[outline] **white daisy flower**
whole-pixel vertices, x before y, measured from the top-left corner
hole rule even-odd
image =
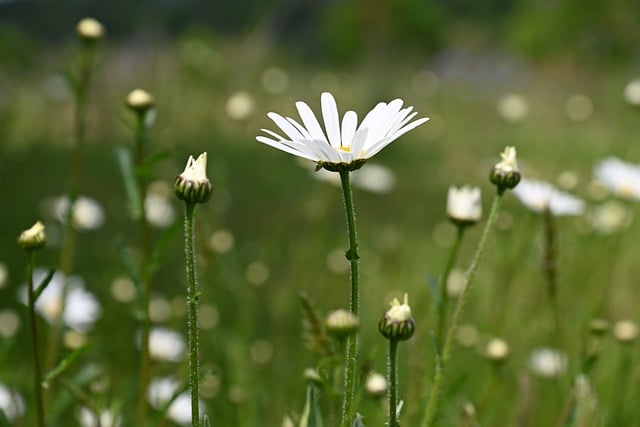
[[[531,352],[528,365],[530,370],[535,374],[543,378],[554,378],[560,376],[566,371],[567,365],[567,355],[563,351],[552,348],[539,348]]]
[[[595,178],[605,187],[617,196],[625,199],[640,200],[640,165],[633,164],[626,162],[614,157],[609,157],[598,164],[594,171]]]
[[[388,103],[380,102],[367,114],[358,127],[357,112],[347,111],[340,122],[338,110],[335,99],[330,92],[324,92],[321,97],[321,105],[324,124],[324,130],[309,106],[304,102],[300,101],[295,104],[302,121],[302,125],[290,117],[284,117],[272,111],[268,115],[286,136],[284,137],[277,133],[266,129],[261,130],[270,136],[256,136],[258,141],[291,154],[316,162],[318,166],[333,171],[342,169],[355,170],[359,168],[370,158],[399,137],[427,121],[428,117],[410,121],[417,115],[412,106],[402,108],[403,100],[396,99]]]
[[[73,226],[79,230],[92,230],[99,229],[105,222],[105,213],[101,204],[94,199],[83,196],[79,196],[74,203],[73,209],[72,222]],[[66,196],[61,196],[54,199],[52,204],[53,216],[62,223],[66,222],[69,206],[69,198]]]
[[[555,187],[547,182],[522,178],[519,184],[513,190],[513,194],[530,210],[537,213],[542,213],[548,209],[554,216],[569,215],[581,215],[585,210],[585,203],[580,199],[565,192],[559,190]]]
[[[56,272],[47,286],[36,301],[35,310],[50,323],[62,316],[65,324],[72,329],[84,332],[88,331],[100,317],[102,313],[102,309],[96,297],[85,289],[84,281],[77,276],[70,276],[64,305],[62,300],[65,277],[63,273]],[[45,269],[35,268],[33,279],[36,286],[41,283],[48,273]],[[19,290],[19,299],[27,305],[27,285],[23,285]]]
[[[182,360],[186,346],[184,338],[181,334],[172,330],[161,327],[155,327],[150,329],[149,340],[149,348],[150,356],[154,359],[175,362]]]
[[[482,213],[481,194],[480,188],[476,187],[465,186],[458,188],[451,186],[448,191],[446,210],[448,216],[454,223],[462,225],[469,225],[477,223],[481,218]]]
[[[0,384],[0,411],[4,412],[5,416],[10,423],[23,416],[25,412],[25,400],[20,394],[1,383]]]

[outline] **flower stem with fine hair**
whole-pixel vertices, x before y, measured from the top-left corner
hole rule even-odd
[[[44,407],[42,393],[42,384],[41,386],[42,376],[40,362],[40,357],[35,309],[35,304],[36,300],[33,279],[33,272],[35,260],[35,254],[30,251],[27,267],[28,302],[32,343],[34,370],[34,389],[36,404],[36,409],[38,424],[39,427],[44,427]]]
[[[350,263],[350,294],[349,305],[351,313],[355,316],[359,316],[359,261],[355,214],[350,178],[350,172],[347,170],[339,170],[343,193],[348,227],[349,243],[349,248],[346,253],[346,257]],[[353,406],[355,397],[356,381],[356,374],[358,355],[358,332],[348,335],[345,353],[345,377],[341,425],[344,427],[350,426],[354,410]]]
[[[185,202],[185,209],[184,227],[185,241],[185,252],[187,287],[188,321],[189,372],[189,385],[191,396],[192,427],[200,427],[199,410],[199,356],[198,358],[199,349],[198,301],[200,293],[198,282],[195,259],[194,214],[196,203]]]
[[[463,311],[466,298],[467,292],[474,278],[481,260],[486,250],[489,235],[497,218],[505,189],[499,188],[492,204],[491,210],[473,259],[471,264],[467,272],[465,282],[456,304],[451,324],[445,339],[442,351],[437,359],[435,372],[429,399],[426,406],[425,413],[421,426],[426,427],[432,426],[437,414],[439,407],[439,400],[442,389],[442,385],[448,362],[450,360],[453,347],[453,343]]]
[[[398,347],[399,340],[397,339],[389,339],[388,358],[388,380],[389,384],[388,399],[388,427],[398,427],[397,407],[398,405]]]

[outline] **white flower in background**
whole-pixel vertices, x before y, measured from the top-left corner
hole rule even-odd
[[[171,202],[171,195],[172,191],[170,185],[163,181],[156,181],[149,184],[144,204],[147,221],[153,226],[159,228],[166,228],[173,224],[176,218],[175,210]]]
[[[81,407],[76,413],[76,415],[78,422],[81,427],[118,427],[122,425],[121,418],[109,410],[105,410],[99,413],[99,421],[93,411],[85,407]]]
[[[600,205],[592,208],[587,214],[587,220],[590,226],[596,231],[603,234],[611,234],[626,229],[631,224],[632,218],[632,211],[623,203],[616,200],[610,200]]]
[[[640,106],[640,78],[636,78],[628,83],[625,87],[623,95],[626,102],[633,106]]]
[[[250,117],[255,108],[255,102],[251,94],[245,91],[239,91],[232,94],[227,101],[225,108],[228,117],[234,120],[244,120]]]
[[[581,215],[585,210],[585,203],[580,199],[558,189],[547,182],[530,179],[522,178],[519,184],[513,190],[513,194],[530,210],[537,213],[543,213],[548,209],[554,216],[571,215]]]
[[[534,374],[544,378],[554,378],[560,376],[566,371],[567,363],[567,356],[563,351],[551,348],[539,348],[532,351],[529,360],[529,368]]]
[[[632,164],[621,160],[615,157],[610,157],[597,164],[594,170],[594,177],[605,187],[611,192],[617,196],[625,199],[636,200],[640,200],[640,165]]]
[[[365,389],[368,394],[372,396],[382,396],[386,395],[387,391],[387,380],[385,376],[377,372],[371,371],[368,376],[365,385]]]
[[[178,390],[180,386],[179,382],[171,377],[160,377],[151,380],[147,392],[147,398],[149,402],[154,408],[158,409],[164,406]],[[176,397],[170,405],[166,413],[167,417],[176,423],[185,426],[191,425],[191,398],[188,390]],[[201,400],[199,404],[200,417],[204,416],[204,404]]]
[[[618,340],[619,342],[628,343],[634,342],[638,337],[640,331],[638,325],[634,321],[630,320],[622,320],[615,323],[612,331],[614,338]]]
[[[94,199],[83,196],[79,196],[74,203],[72,221],[74,227],[79,230],[94,230],[99,228],[105,223],[105,213],[103,207]],[[62,196],[54,199],[52,206],[53,214],[56,219],[63,223],[66,221],[69,207],[69,200],[67,196]]]
[[[88,41],[93,41],[103,38],[105,33],[105,29],[103,25],[98,21],[92,18],[84,18],[77,24],[76,31],[78,36],[82,39]]]
[[[65,325],[82,332],[87,332],[101,315],[101,307],[95,296],[86,290],[83,280],[76,276],[70,276],[68,285],[65,304],[62,303],[63,291],[65,276],[60,272],[56,272],[48,285],[41,294],[36,303],[35,310],[51,323],[62,314]],[[34,285],[38,286],[47,275],[48,271],[41,268],[36,268],[33,275]],[[19,291],[19,298],[23,303],[27,304],[27,285],[22,285]]]
[[[25,411],[25,402],[23,397],[15,391],[5,386],[4,384],[0,383],[0,409],[5,415],[8,421],[12,422],[24,415]]]
[[[179,333],[172,330],[160,327],[155,327],[150,330],[149,339],[149,348],[150,356],[154,359],[174,362],[178,362],[182,360],[185,352],[185,341],[183,336]]]
[[[525,119],[529,111],[529,105],[527,99],[523,96],[519,94],[512,94],[514,93],[505,95],[499,100],[497,108],[499,114],[502,119],[510,123],[518,123]]]
[[[395,175],[390,169],[377,164],[369,163],[366,168],[353,171],[351,179],[351,183],[353,186],[375,194],[387,194],[395,187]],[[340,176],[324,169],[312,173],[313,177],[322,181],[329,182],[337,186],[341,185]]]
[[[477,223],[481,218],[482,213],[481,194],[480,188],[476,187],[465,186],[458,188],[451,186],[448,191],[446,210],[448,217],[455,223],[459,225],[469,225]]]
[[[302,125],[290,117],[284,117],[274,112],[267,114],[287,137],[266,129],[261,130],[270,136],[256,136],[258,141],[283,151],[316,162],[319,166],[335,172],[340,168],[357,169],[369,159],[402,135],[427,121],[427,117],[411,121],[417,114],[411,106],[402,109],[403,101],[398,98],[388,103],[378,103],[365,117],[358,128],[357,112],[347,111],[344,115],[341,122],[334,97],[329,92],[324,92],[321,97],[322,114],[324,121],[324,131],[311,109],[305,102],[300,101],[295,104],[302,121]]]
[[[4,288],[6,286],[9,276],[9,271],[5,263],[0,262],[0,289]]]

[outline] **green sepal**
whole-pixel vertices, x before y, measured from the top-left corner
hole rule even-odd
[[[143,208],[140,194],[135,174],[131,153],[126,149],[122,147],[117,147],[116,150],[117,161],[124,181],[125,191],[127,198],[130,215],[135,220],[142,218]]]
[[[307,387],[305,407],[300,420],[299,427],[323,427],[323,423],[317,396],[317,389],[315,385],[310,382]]]

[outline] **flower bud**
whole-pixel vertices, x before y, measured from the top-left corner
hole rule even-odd
[[[411,313],[411,309],[408,303],[408,297],[405,293],[403,305],[396,298],[391,302],[391,306],[383,316],[379,323],[379,331],[384,337],[390,340],[399,340],[401,341],[409,339],[413,334],[415,329],[415,323]]]
[[[313,384],[319,387],[321,387],[325,384],[322,378],[316,369],[312,368],[306,368],[303,374],[304,379],[308,382]]]
[[[128,94],[126,98],[126,104],[130,109],[139,114],[144,114],[154,106],[154,99],[152,95],[146,91],[142,89],[135,89]]]
[[[490,173],[490,179],[492,183],[496,185],[501,192],[507,189],[513,189],[519,182],[521,177],[516,160],[516,151],[515,147],[507,146],[501,156],[502,160],[498,164],[494,165]]]
[[[637,338],[639,334],[639,330],[638,326],[635,322],[628,320],[623,320],[616,323],[613,327],[613,334],[615,339],[622,343],[630,343],[634,342]]]
[[[177,176],[174,186],[174,191],[177,197],[187,203],[204,203],[210,198],[212,191],[212,185],[206,174],[207,152],[200,155],[196,160],[190,155],[185,169],[181,174]]]
[[[461,226],[468,225],[472,225],[478,222],[481,218],[482,213],[481,196],[480,188],[466,186],[458,188],[451,186],[448,191],[447,204],[446,210],[449,218],[454,224]]]
[[[327,332],[338,339],[342,339],[357,331],[359,327],[359,318],[350,312],[342,309],[331,312],[325,320],[325,325]]]
[[[77,25],[76,30],[78,37],[84,41],[88,42],[92,42],[97,41],[103,37],[105,32],[104,26],[98,21],[92,18],[83,18]]]
[[[508,358],[510,350],[507,342],[499,338],[492,338],[487,344],[484,350],[485,357],[490,360],[497,363],[504,362]]]
[[[24,249],[29,252],[40,249],[44,246],[46,242],[45,229],[44,225],[38,220],[31,228],[26,230],[21,233],[17,240],[19,245]]]
[[[365,385],[365,391],[370,395],[375,397],[380,396],[384,396],[387,392],[388,387],[387,380],[385,376],[379,373],[375,372],[371,372],[368,376]]]

